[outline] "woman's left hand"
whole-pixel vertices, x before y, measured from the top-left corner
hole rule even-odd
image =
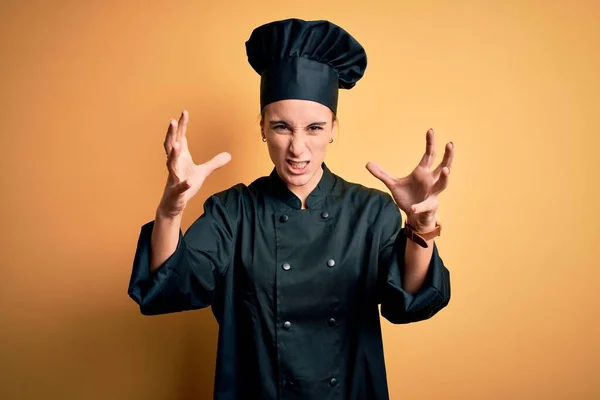
[[[399,208],[406,213],[408,222],[415,227],[418,232],[426,232],[434,229],[438,220],[437,211],[439,202],[438,195],[448,186],[448,178],[454,154],[454,146],[452,142],[446,144],[443,160],[436,168],[432,169],[435,157],[435,139],[433,129],[428,129],[426,136],[426,150],[420,162],[408,176],[400,178],[394,177],[373,162],[369,162],[366,167],[375,177],[379,179],[387,186]]]

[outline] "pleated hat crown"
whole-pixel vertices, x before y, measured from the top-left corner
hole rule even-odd
[[[267,105],[276,101],[288,99],[299,99],[316,101],[330,108],[336,114],[338,99],[338,89],[350,89],[363,77],[367,64],[366,52],[359,42],[342,28],[328,21],[323,20],[309,21],[294,18],[271,22],[255,28],[245,45],[248,60],[253,69],[261,76],[260,99],[261,111]]]

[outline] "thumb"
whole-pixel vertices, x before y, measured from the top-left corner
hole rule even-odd
[[[434,210],[437,212],[438,202],[438,200],[436,196],[430,196],[421,202],[416,204],[411,205],[411,211],[416,214]]]
[[[230,154],[226,152],[222,152],[217,155],[210,160],[201,165],[205,171],[206,176],[210,175],[211,173],[225,165],[229,162],[232,158]]]
[[[382,169],[379,165],[373,162],[368,162],[366,165],[367,170],[374,176],[388,186],[392,186],[394,182],[395,178],[390,174],[386,171]]]

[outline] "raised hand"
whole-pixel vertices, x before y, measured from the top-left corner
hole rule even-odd
[[[198,165],[194,163],[188,148],[186,134],[189,118],[188,112],[184,109],[179,120],[171,119],[165,139],[164,146],[167,156],[167,166],[169,174],[163,195],[157,212],[162,216],[173,217],[180,215],[186,207],[188,201],[198,192],[206,178],[215,170],[227,164],[231,159],[231,155],[225,152],[217,155],[209,161]]]
[[[438,218],[437,211],[439,203],[438,196],[448,185],[448,178],[454,155],[454,146],[452,142],[446,144],[443,160],[436,168],[432,169],[435,158],[435,138],[433,129],[428,129],[426,136],[426,150],[420,162],[410,174],[401,178],[396,178],[371,161],[365,166],[374,176],[382,181],[389,189],[398,207],[406,213],[408,221],[419,231],[427,231],[433,229]]]

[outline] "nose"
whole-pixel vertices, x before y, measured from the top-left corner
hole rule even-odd
[[[298,157],[304,153],[306,149],[306,138],[302,135],[292,135],[290,141],[289,150],[291,154],[295,157]]]

